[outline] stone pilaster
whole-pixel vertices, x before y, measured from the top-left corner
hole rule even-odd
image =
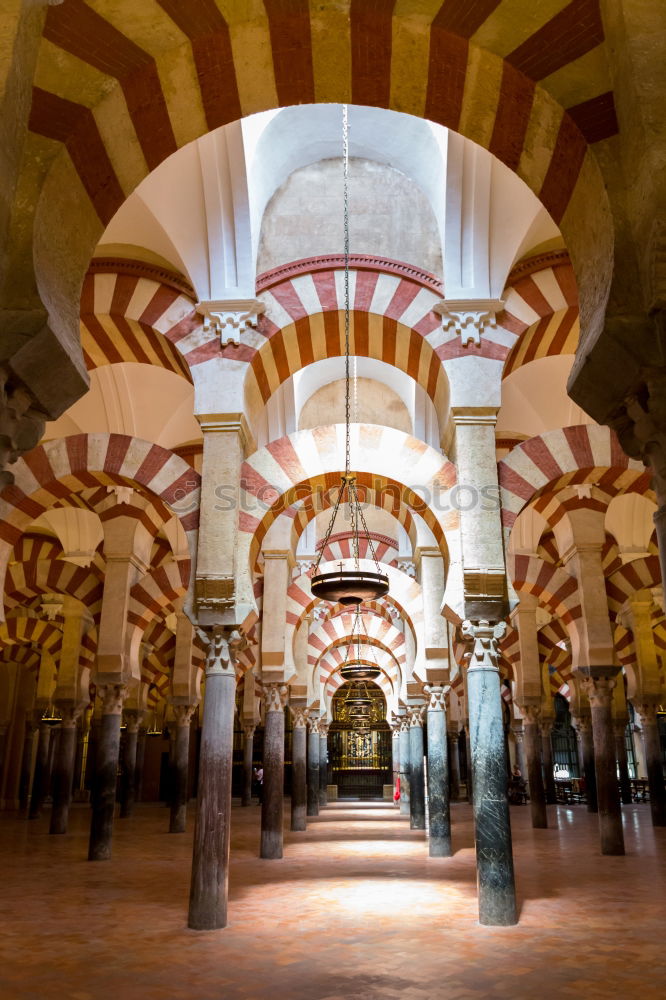
[[[307,769],[307,816],[317,816],[319,812],[319,779],[320,759],[319,716],[311,715],[308,720],[309,731],[308,738]]]
[[[498,642],[507,629],[504,623],[492,624],[484,620],[478,622],[464,621],[462,628],[463,636],[474,643],[467,673],[467,689],[471,735],[474,809],[480,923],[487,925],[514,925],[517,921],[517,916],[509,809],[506,791],[507,775],[498,661]]]
[[[425,830],[425,786],[424,763],[424,743],[423,724],[425,716],[425,706],[413,706],[408,710],[409,716],[410,790],[410,829]]]
[[[243,725],[243,766],[242,781],[241,806],[246,807],[251,806],[252,801],[253,764],[254,736],[256,728],[255,723],[247,723]]]
[[[306,817],[307,813],[307,710],[301,707],[290,706],[293,724],[292,735],[292,780],[291,803],[291,831],[304,831],[307,827]]]
[[[207,644],[205,672],[206,682],[201,737],[197,802],[188,921],[188,926],[193,929],[208,930],[226,926],[227,915],[233,740],[236,683],[235,654],[242,642],[239,633],[216,625],[207,633],[200,629],[199,635]]]
[[[284,777],[284,740],[285,724],[284,711],[288,690],[286,685],[278,683],[270,683],[264,686],[265,706],[264,747],[263,768],[264,774],[262,800],[260,857],[264,859],[280,859],[283,855],[283,799]]]
[[[650,804],[653,826],[666,826],[666,794],[664,786],[664,781],[661,746],[657,718],[657,703],[653,701],[634,701],[634,707],[641,719],[647,774],[650,792]]]
[[[197,704],[173,704],[176,728],[173,763],[173,795],[171,803],[169,833],[186,833],[187,813],[187,805],[189,798],[189,751],[192,719],[197,707]]]
[[[448,857],[452,855],[449,798],[449,774],[446,717],[446,687],[442,685],[431,685],[426,688],[429,698],[427,706],[427,750],[428,772],[429,834],[429,856],[434,857]]]
[[[592,721],[601,848],[601,853],[605,855],[624,855],[624,848],[621,808],[616,771],[616,761],[612,714],[612,695],[616,674],[620,668],[610,667],[606,668],[590,667],[589,674],[581,676],[581,684],[590,701]]]
[[[123,704],[128,694],[127,686],[119,684],[110,684],[97,689],[102,702],[102,715],[99,739],[96,750],[96,763],[92,803],[92,811],[88,859],[92,861],[108,860],[111,856],[112,839],[120,742],[120,733]]]

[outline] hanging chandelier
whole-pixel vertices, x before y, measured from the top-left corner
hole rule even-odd
[[[389,585],[388,577],[382,573],[367,526],[359,498],[355,477],[351,472],[351,450],[350,435],[351,413],[349,257],[350,250],[349,221],[348,174],[349,157],[347,105],[342,105],[344,250],[344,319],[345,341],[345,469],[334,506],[332,516],[319,551],[311,581],[311,591],[314,596],[324,600],[345,605],[358,605],[363,601],[376,599],[388,593]],[[341,561],[337,571],[319,574],[319,565],[332,533],[340,507],[344,502],[348,504],[352,533],[353,570],[344,569]],[[361,533],[366,540],[376,568],[375,572],[360,569],[359,538]]]
[[[374,680],[381,672],[369,642],[369,637],[361,616],[360,607],[357,607],[350,637],[346,650],[344,665],[340,669],[340,674],[346,680]],[[361,644],[363,638],[367,641],[374,663],[370,664],[361,660]],[[361,635],[361,629],[366,635]]]

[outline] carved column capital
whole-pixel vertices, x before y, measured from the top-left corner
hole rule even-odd
[[[537,725],[539,724],[541,716],[541,706],[533,704],[523,704],[518,706],[522,714],[524,724]]]
[[[588,715],[583,715],[571,716],[572,726],[580,738],[585,734],[591,733],[592,727],[591,717]]]
[[[462,345],[466,346],[471,342],[479,347],[481,340],[481,334],[488,328],[494,328],[496,324],[496,314],[503,309],[504,303],[500,300],[479,300],[444,300],[434,305],[434,311],[442,315],[442,325],[444,330],[453,329],[461,338]]]
[[[144,716],[144,711],[135,709],[126,710],[123,713],[127,728],[127,733],[134,733],[138,732]]]
[[[427,708],[427,712],[434,711],[446,711],[446,695],[449,689],[449,685],[426,685],[425,690],[429,697]]]
[[[525,734],[524,729],[521,725],[512,727],[512,731],[516,744],[523,744]]]
[[[220,343],[222,347],[232,344],[236,346],[240,346],[242,335],[248,331],[256,327],[259,316],[265,311],[265,305],[260,299],[245,299],[207,300],[197,303],[196,309],[204,318],[203,325],[205,331],[213,331],[220,336]]]
[[[319,731],[320,737],[327,737],[329,731],[330,725],[329,721],[320,720],[319,725]]]
[[[499,673],[499,641],[506,633],[506,623],[502,621],[495,623],[491,623],[486,620],[480,620],[475,623],[467,619],[462,623],[461,630],[463,637],[469,641],[474,642],[468,668],[468,671],[477,670],[491,670]]]
[[[76,728],[78,720],[82,713],[85,706],[69,703],[66,704],[56,703],[61,715],[62,720],[61,725],[63,729],[72,729]]]
[[[237,654],[247,643],[238,631],[227,626],[220,626],[216,625],[206,629],[197,628],[198,635],[206,648],[205,675],[207,677],[218,675],[235,675]]]
[[[308,726],[310,734],[319,734],[320,730],[320,720],[318,716],[312,715],[308,719]]]
[[[173,708],[177,728],[184,727],[189,727],[191,723],[194,713],[197,707],[196,703],[192,704],[176,704],[172,706]]]
[[[409,712],[406,712],[404,716],[401,717],[400,722],[400,732],[408,732],[410,727],[410,717]]]
[[[638,701],[634,699],[632,703],[636,712],[640,717],[643,725],[656,723],[659,706],[657,700],[644,700]]]
[[[102,715],[121,715],[124,702],[129,694],[129,689],[126,685],[120,684],[110,684],[97,687],[97,692],[102,702]]]
[[[554,720],[550,717],[543,717],[542,715],[540,723],[540,730],[543,737],[549,737],[552,732],[554,724]]]
[[[425,719],[426,707],[424,704],[419,706],[410,706],[408,710],[409,720],[409,728],[422,728]]]
[[[607,707],[611,705],[612,701],[612,693],[616,683],[615,677],[605,676],[601,677],[597,676],[582,676],[580,680],[582,690],[586,693],[591,706],[594,707]]]
[[[306,708],[290,706],[290,711],[292,718],[293,729],[301,729],[307,727],[307,721],[308,711]]]
[[[283,711],[287,701],[288,691],[288,686],[284,684],[275,682],[266,684],[264,687],[265,711],[272,712]]]

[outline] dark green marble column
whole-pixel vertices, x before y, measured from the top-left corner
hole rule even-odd
[[[423,724],[425,713],[425,706],[413,707],[409,710],[410,720],[409,731],[410,773],[410,829],[425,830],[425,785],[424,762],[424,743]]]
[[[467,674],[467,684],[472,760],[473,790],[479,907],[479,922],[485,925],[514,925],[517,921],[517,915],[511,833],[507,795],[507,772],[498,663],[498,642],[507,629],[503,622],[494,625],[484,620],[463,623],[463,635],[474,642]]]
[[[292,831],[305,831],[307,826],[307,725],[305,709],[297,707],[290,706],[293,721],[292,738],[292,779],[291,802],[291,822],[290,827]]]
[[[427,741],[429,825],[429,856],[434,857],[448,857],[452,855],[449,798],[449,776],[445,692],[445,687],[432,685],[428,688],[429,700],[427,708]]]
[[[320,809],[324,807],[328,804],[327,790],[328,778],[328,724],[320,721],[319,730],[320,738],[319,761],[319,805]]]
[[[319,779],[320,757],[319,718],[314,716],[308,720],[309,729],[307,749],[307,816],[317,816],[319,812]]]
[[[401,783],[400,800],[400,814],[410,816],[410,745],[409,720],[408,716],[401,717],[400,740],[400,779]]]

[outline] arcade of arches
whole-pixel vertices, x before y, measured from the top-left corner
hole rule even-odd
[[[426,951],[409,996],[466,996],[663,995],[666,979],[652,893],[665,868],[666,473],[663,342],[666,125],[663,94],[666,12],[659,0],[489,0],[466,4],[451,0],[251,0],[7,0],[0,11],[2,103],[0,502],[0,839],[11,864],[10,907],[40,906],[38,874],[80,897],[101,941],[100,965],[121,946],[137,975],[167,912],[182,991],[151,961],[132,987],[119,971],[96,983],[76,913],[62,910],[62,940],[49,957],[26,929],[26,963],[0,970],[6,997],[189,996],[390,997],[395,955],[335,986],[348,952],[331,950],[337,924],[360,911],[369,955],[375,918],[402,955],[424,931],[395,900],[451,933],[451,956]],[[376,557],[389,580],[389,594],[361,605],[356,655],[373,679],[342,677],[356,620],[353,609],[312,597],[312,570],[353,566],[353,534],[347,509],[326,533],[345,460],[345,306],[341,102],[349,107],[351,457],[369,534],[359,539],[362,569]],[[297,921],[280,931],[271,905],[300,913],[326,942],[327,980],[308,980],[312,948]],[[510,988],[493,978],[498,942],[526,943]],[[582,947],[580,935],[601,951],[589,980],[557,950]],[[643,923],[632,954],[650,955],[636,972],[617,938],[640,914]],[[227,927],[214,944],[239,969],[217,977],[210,937],[186,932]],[[132,939],[105,923],[106,892]],[[253,941],[274,965],[242,966]],[[602,927],[594,911],[622,898],[625,905]],[[203,983],[197,992],[182,947],[197,959]],[[550,994],[543,990],[544,963],[558,963]],[[160,858],[160,891],[147,877]]]

